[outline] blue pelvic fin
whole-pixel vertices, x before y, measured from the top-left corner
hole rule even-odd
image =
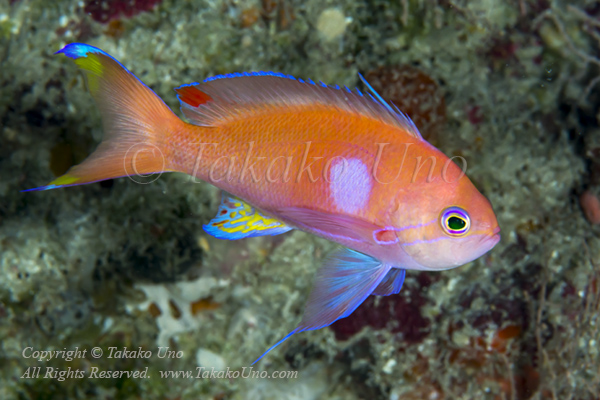
[[[234,240],[251,237],[274,235],[281,234],[293,229],[286,224],[264,214],[252,206],[243,201],[223,192],[220,205],[216,216],[207,224],[203,226],[204,230],[209,234],[219,239]]]
[[[314,286],[307,302],[302,320],[296,329],[291,332],[261,355],[253,364],[260,360],[269,352],[294,334],[303,331],[319,329],[328,326],[337,320],[349,316],[379,285],[391,269],[390,265],[385,265],[376,259],[362,253],[349,249],[344,248],[336,251],[326,259],[324,264],[317,273]]]
[[[373,295],[386,296],[393,294],[397,294],[401,291],[405,278],[406,270],[396,268],[392,268],[385,277],[375,289],[372,293]]]

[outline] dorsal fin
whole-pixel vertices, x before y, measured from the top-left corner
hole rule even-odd
[[[265,111],[270,108],[289,107],[300,107],[318,104],[332,106],[343,112],[355,113],[379,120],[397,126],[417,138],[422,138],[418,130],[410,118],[395,107],[389,104],[359,75],[361,79],[372,93],[366,96],[357,89],[351,91],[348,87],[329,86],[321,82],[316,83],[311,80],[305,81],[285,74],[259,71],[255,72],[235,73],[215,76],[207,79],[203,82],[184,85],[174,89],[178,94],[182,112],[193,124],[203,126],[214,126],[249,112]]]

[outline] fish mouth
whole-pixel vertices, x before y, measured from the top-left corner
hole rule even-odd
[[[491,236],[488,236],[487,240],[490,244],[491,245],[490,248],[492,248],[500,241],[501,237],[500,233],[499,235],[500,230],[501,230],[499,226],[498,226],[492,230],[492,232]]]

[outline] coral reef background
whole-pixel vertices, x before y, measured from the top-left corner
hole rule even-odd
[[[585,0],[186,0],[0,0],[0,399],[552,399],[598,399],[600,391],[600,104],[600,2]],[[298,371],[297,377],[270,379],[160,377],[159,371],[196,371],[197,367],[240,370],[297,325],[317,266],[333,244],[300,232],[226,243],[206,235],[200,227],[214,215],[219,201],[217,189],[173,173],[140,184],[125,178],[86,186],[36,193],[19,192],[44,184],[90,154],[102,137],[101,121],[81,76],[66,58],[52,55],[64,45],[76,41],[90,43],[114,55],[176,110],[178,106],[172,88],[219,73],[268,69],[333,84],[357,86],[359,71],[387,98],[411,115],[426,136],[447,154],[466,158],[469,176],[494,205],[504,238],[487,256],[460,268],[438,273],[409,272],[401,294],[383,298],[371,297],[351,316],[327,328],[295,336],[254,367],[256,371]],[[152,358],[87,358],[40,361],[22,356],[26,347],[38,350],[129,348],[154,351]],[[89,370],[149,370],[150,378],[57,379],[25,375],[30,367]],[[158,358],[157,348],[168,348],[182,357]]]

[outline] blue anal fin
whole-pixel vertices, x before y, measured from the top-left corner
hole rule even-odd
[[[381,282],[375,289],[372,293],[373,295],[386,296],[393,294],[398,294],[401,290],[403,283],[405,279],[406,270],[396,268],[392,268]]]
[[[207,224],[203,226],[204,230],[209,234],[219,239],[234,240],[251,237],[274,235],[281,234],[293,229],[282,222],[263,214],[258,210],[241,200],[231,196],[223,192],[217,215]]]
[[[309,330],[316,330],[330,325],[337,320],[348,316],[377,288],[387,275],[391,268],[372,257],[350,249],[341,249],[330,255],[317,273],[312,291],[307,302],[302,320],[296,329],[291,332],[261,355],[253,364],[257,362],[273,349],[296,333]]]

